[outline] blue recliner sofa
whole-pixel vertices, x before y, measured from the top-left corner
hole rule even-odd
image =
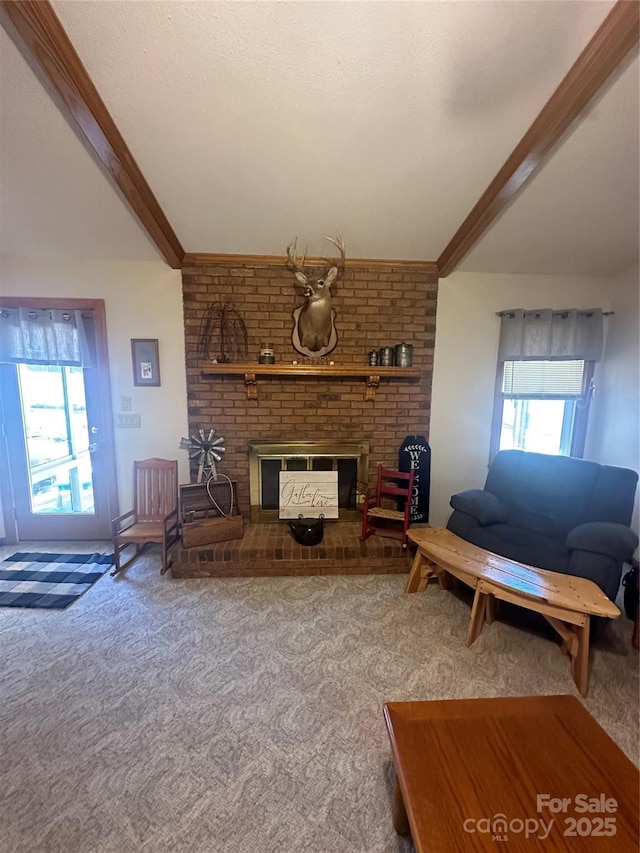
[[[497,453],[490,468],[483,490],[473,489],[453,495],[450,502],[454,511],[447,524],[448,529],[464,539],[502,556],[540,568],[587,578],[595,582],[611,600],[615,599],[619,588],[623,564],[631,558],[638,545],[638,536],[630,527],[638,476],[635,471],[600,464],[580,459],[511,450]]]

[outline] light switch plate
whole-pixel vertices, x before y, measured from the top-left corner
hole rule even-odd
[[[141,424],[140,418],[140,414],[136,413],[130,413],[126,414],[117,414],[115,418],[115,428],[140,428]]]
[[[121,396],[121,412],[131,412],[132,408],[132,398],[129,396]]]

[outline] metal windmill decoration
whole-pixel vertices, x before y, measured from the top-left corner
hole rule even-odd
[[[226,449],[224,445],[224,440],[222,436],[215,438],[216,429],[211,429],[207,432],[203,429],[198,429],[196,435],[192,435],[187,438],[182,437],[179,448],[188,450],[189,459],[198,464],[197,483],[202,482],[204,476],[207,480],[211,478],[217,478],[216,463],[221,461]]]

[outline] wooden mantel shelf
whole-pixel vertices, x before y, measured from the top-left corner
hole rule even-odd
[[[228,375],[243,375],[248,399],[252,400],[257,399],[257,376],[264,376],[293,378],[297,377],[358,378],[362,377],[367,380],[365,399],[371,401],[375,399],[375,395],[381,379],[400,380],[408,381],[421,379],[422,371],[416,368],[345,365],[280,364],[236,363],[238,364],[205,362],[202,368],[202,374],[211,376]]]

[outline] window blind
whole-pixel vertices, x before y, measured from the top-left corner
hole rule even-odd
[[[547,397],[564,399],[581,397],[583,393],[584,370],[585,362],[581,360],[539,361],[505,361],[502,385],[502,393],[505,397],[516,398],[524,398]]]

